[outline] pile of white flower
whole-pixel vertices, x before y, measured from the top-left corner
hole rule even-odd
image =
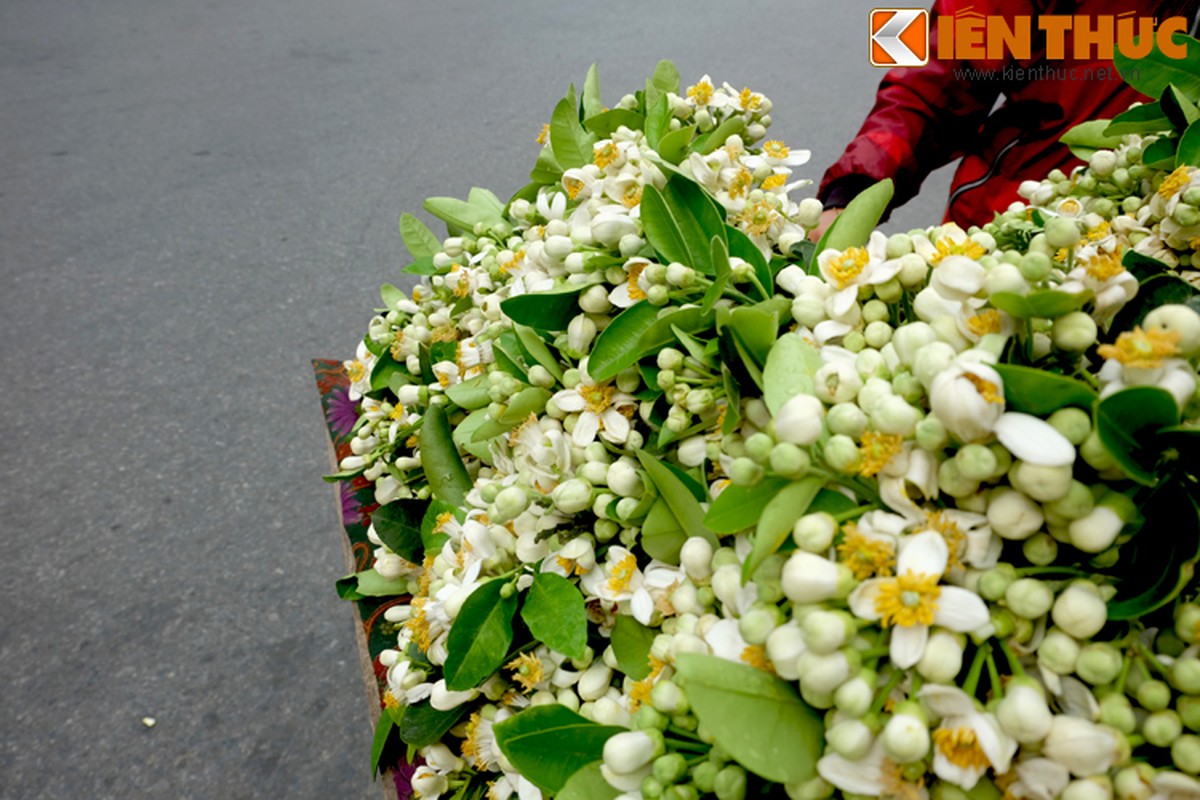
[[[409,595],[385,613],[401,632],[379,658],[388,682],[378,746],[404,741],[419,797],[667,798],[842,795],[1097,800],[1200,795],[1200,606],[1189,602],[1200,544],[1197,509],[1200,325],[1189,268],[1200,238],[1200,168],[1160,162],[1170,123],[1087,144],[1090,167],[1023,186],[1027,200],[979,230],[946,225],[889,236],[873,230],[891,195],[887,182],[864,192],[814,247],[806,241],[823,211],[818,201],[790,199],[807,154],[766,138],[772,103],[760,94],[703,78],[684,89],[667,61],[639,92],[605,110],[594,71],[554,109],[529,186],[507,203],[478,188],[466,201],[434,197],[424,208],[450,227],[444,239],[407,214],[400,224],[421,282],[407,294],[390,285],[348,371],[362,415],[340,478],[364,476],[375,485],[374,567],[345,581],[345,596]]]

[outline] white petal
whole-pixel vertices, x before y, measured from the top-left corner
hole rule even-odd
[[[586,406],[586,402],[580,393],[575,390],[565,390],[555,394],[552,399],[557,406],[562,410],[569,413],[575,413],[583,411]]]
[[[852,613],[859,618],[873,621],[878,620],[882,617],[876,608],[876,600],[878,596],[880,587],[888,579],[874,578],[865,581],[853,590],[847,600],[849,606]]]
[[[1075,447],[1063,435],[1042,419],[1019,412],[1007,412],[998,419],[993,430],[1000,442],[1019,459],[1032,464],[1051,467],[1071,466],[1075,459]]]
[[[933,769],[935,773],[940,779],[956,785],[967,791],[973,789],[984,772],[984,768],[963,767],[953,763],[939,750],[935,750]]]
[[[835,754],[826,755],[819,760],[817,766],[818,772],[823,779],[844,792],[877,797],[883,793],[884,787],[881,759],[872,759],[872,752],[859,761],[851,761]]]
[[[579,447],[585,447],[594,441],[596,434],[599,429],[599,419],[596,414],[590,412],[586,412],[579,415],[572,436],[572,440],[575,445]]]
[[[635,591],[631,600],[631,609],[633,617],[643,625],[649,626],[654,609],[654,602],[648,591],[643,588]]]
[[[967,716],[977,713],[976,706],[969,696],[959,688],[930,683],[922,686],[919,692],[920,699],[934,715],[941,718]]]
[[[897,574],[902,575],[909,571],[922,574],[941,576],[945,571],[949,556],[948,546],[941,534],[935,531],[924,531],[913,535],[904,540],[897,562]]]
[[[602,435],[607,440],[618,444],[623,443],[627,440],[630,428],[628,419],[613,407],[604,412],[602,419],[604,426]]]
[[[922,625],[915,625],[906,627],[899,626],[894,628],[891,635],[890,648],[890,658],[894,666],[901,669],[907,669],[916,665],[920,660],[924,653],[929,634],[929,627]]]
[[[1002,774],[1008,771],[1011,765],[1011,760],[1017,749],[1017,743],[1000,729],[995,719],[989,714],[980,714],[975,717],[972,727],[975,731],[978,743],[997,774]]]
[[[933,623],[957,632],[971,632],[987,624],[990,617],[985,603],[979,596],[968,590],[953,586],[942,585]]]

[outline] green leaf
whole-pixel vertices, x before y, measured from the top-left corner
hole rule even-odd
[[[565,330],[572,319],[581,313],[578,301],[583,287],[574,287],[569,289],[546,292],[527,293],[506,299],[501,304],[502,311],[515,322],[538,330],[556,332]]]
[[[533,169],[530,174],[530,178],[533,183],[543,185],[553,185],[558,184],[563,174],[564,170],[555,158],[552,147],[548,144],[543,147],[538,156]]]
[[[649,108],[645,120],[645,133],[647,141],[651,147],[657,149],[660,140],[669,130],[669,122],[672,117],[667,97],[663,95]]]
[[[687,533],[680,522],[674,515],[665,500],[657,498],[643,521],[639,540],[644,551],[653,558],[671,564],[677,564],[682,547],[688,537]]]
[[[634,111],[621,108],[615,108],[585,119],[582,125],[599,138],[610,138],[619,127],[624,126],[632,130],[642,130],[645,122],[643,116]]]
[[[451,691],[465,691],[475,687],[502,667],[513,639],[512,621],[518,605],[516,592],[505,598],[502,591],[508,579],[496,578],[480,585],[468,596],[450,629],[447,641],[447,656],[443,671],[447,689]]]
[[[455,405],[467,410],[473,410],[485,407],[490,403],[488,392],[490,385],[486,375],[479,375],[452,385],[446,389],[445,394]]]
[[[724,292],[732,284],[732,271],[726,245],[720,238],[714,236],[710,243],[710,257],[715,277],[703,296],[700,308],[706,314],[711,311]]]
[[[670,311],[657,319],[642,333],[636,348],[639,353],[647,355],[656,352],[666,346],[674,343],[677,339],[677,331],[682,332],[686,335],[702,331],[711,327],[715,319],[715,314],[705,312],[702,308],[693,306]]]
[[[817,246],[815,252],[819,253],[827,249],[842,251],[852,247],[861,247],[866,245],[872,231],[877,227],[893,197],[894,187],[891,179],[885,179],[868,188],[855,197],[827,229]]]
[[[526,387],[511,398],[506,408],[496,421],[500,424],[510,427],[514,427],[527,419],[531,414],[540,416],[552,394],[548,390],[538,387]]]
[[[514,329],[523,350],[538,364],[547,370],[556,380],[561,382],[563,375],[559,361],[551,352],[542,337],[529,327],[517,325]]]
[[[705,522],[708,527],[719,534],[729,534],[738,532],[757,523],[766,505],[782,489],[790,484],[790,480],[782,478],[764,478],[752,486],[730,485],[721,492],[713,502],[705,518]]]
[[[341,599],[356,601],[365,597],[388,597],[408,594],[408,581],[403,579],[395,580],[386,578],[379,574],[375,569],[371,568],[339,579],[336,583],[336,589]]]
[[[731,334],[746,356],[750,356],[761,378],[761,371],[777,338],[778,326],[778,319],[776,315],[759,307],[743,307],[730,310],[723,309],[717,315],[718,330],[726,330]]]
[[[990,296],[989,301],[994,307],[1001,310],[1018,319],[1046,318],[1053,319],[1079,309],[1091,298],[1091,292],[1070,293],[1057,290],[1040,290],[1024,296],[1008,292],[998,292]]]
[[[556,796],[556,800],[614,800],[622,793],[613,787],[605,780],[601,771],[602,760],[597,760],[577,770],[566,782]]]
[[[399,222],[399,230],[403,241],[410,254],[416,259],[431,257],[437,254],[442,248],[442,242],[420,219],[409,213],[402,213]]]
[[[752,266],[756,276],[768,295],[772,293],[774,284],[772,271],[763,253],[743,231],[732,226],[726,225],[726,236],[729,243],[729,256],[740,258]]]
[[[563,168],[581,167],[593,161],[592,137],[581,125],[573,102],[569,98],[565,98],[557,104],[551,117],[550,143],[555,161]]]
[[[592,722],[561,705],[551,704],[529,708],[495,725],[494,729],[496,744],[520,774],[547,793],[557,793],[578,770],[602,758],[604,742],[610,737],[627,729],[616,726],[603,726]]]
[[[1145,147],[1143,154],[1143,164],[1149,168],[1160,169],[1170,169],[1174,167],[1176,162],[1176,150],[1179,141],[1176,137],[1161,136]]]
[[[1005,400],[1009,409],[1041,417],[1046,416],[1063,407],[1075,405],[1089,410],[1096,398],[1096,393],[1090,386],[1073,378],[1048,372],[1041,369],[1011,364],[997,364],[992,366],[1003,378]]]
[[[430,501],[421,523],[421,537],[426,552],[440,552],[444,544],[450,537],[446,534],[438,531],[441,516],[448,513],[460,523],[465,520],[466,510],[460,506],[456,506],[437,499]]]
[[[662,135],[656,148],[660,156],[670,164],[678,165],[686,154],[689,145],[692,141],[696,131],[696,125],[688,125]]]
[[[823,750],[823,719],[799,697],[790,684],[764,671],[709,655],[681,653],[677,657],[676,668],[695,713],[717,744],[747,769],[770,781],[798,785],[816,777],[816,762]]]
[[[657,319],[658,309],[647,301],[643,300],[621,312],[598,336],[588,359],[588,374],[597,382],[610,379],[636,362],[642,355],[636,347],[642,335]]]
[[[454,428],[453,439],[458,448],[491,464],[489,445],[490,439],[503,433],[508,429],[499,425],[490,419],[486,408],[481,408],[473,411]]]
[[[815,388],[814,375],[823,363],[820,355],[815,348],[797,334],[784,334],[772,346],[767,357],[763,372],[764,388],[764,401],[772,415],[776,415],[788,400],[799,394],[813,394]]]
[[[1160,100],[1160,105],[1163,112],[1168,118],[1176,131],[1182,132],[1200,117],[1200,112],[1194,103],[1187,98],[1173,85],[1168,85],[1164,90]]]
[[[751,554],[743,564],[742,577],[743,583],[748,582],[765,559],[774,554],[791,534],[797,520],[806,513],[821,487],[822,479],[815,477],[808,477],[782,488],[764,507],[754,535]]]
[[[1153,446],[1156,433],[1162,428],[1179,424],[1179,410],[1173,396],[1164,389],[1148,386],[1135,386],[1122,389],[1102,399],[1096,404],[1094,415],[1097,433],[1101,441],[1128,477],[1141,484],[1151,486],[1158,482],[1158,467],[1162,452]]]
[[[443,271],[434,265],[432,257],[426,257],[415,260],[403,268],[401,272],[405,274],[424,276],[439,275]]]
[[[450,197],[434,197],[426,200],[423,205],[424,209],[454,228],[463,231],[472,231],[476,225],[481,223],[489,227],[503,221],[501,214],[487,207]]]
[[[1200,97],[1200,43],[1191,37],[1176,33],[1172,41],[1185,44],[1187,51],[1185,58],[1175,59],[1166,56],[1155,43],[1150,53],[1143,58],[1131,58],[1116,48],[1113,55],[1114,66],[1129,85],[1149,97],[1159,97],[1169,84],[1174,84],[1187,97],[1194,101]]]
[[[1060,137],[1059,142],[1066,145],[1077,158],[1088,160],[1093,153],[1100,149],[1112,149],[1119,145],[1121,141],[1119,136],[1108,135],[1106,129],[1110,124],[1110,120],[1098,119],[1077,124]]]
[[[1127,249],[1122,258],[1122,265],[1142,283],[1152,276],[1171,271],[1170,267],[1163,262],[1140,253],[1132,249]]]
[[[462,718],[469,706],[465,703],[447,711],[440,711],[432,707],[427,700],[419,703],[406,706],[398,724],[400,739],[415,748],[427,747],[438,742]]]
[[[408,295],[402,290],[389,283],[385,283],[381,287],[380,291],[383,304],[389,308],[394,308],[397,304],[408,300]],[[369,336],[364,339],[368,344],[369,349],[375,345]],[[380,355],[385,348],[371,351],[376,355]]]
[[[687,331],[672,323],[671,330],[678,342],[682,345],[689,355],[700,363],[711,368],[716,366],[717,362],[707,345]],[[707,324],[699,330],[707,330],[711,324],[711,320],[706,320]]]
[[[1117,584],[1117,593],[1108,603],[1108,619],[1113,620],[1135,620],[1173,601],[1192,580],[1200,553],[1200,512],[1183,487],[1172,487],[1141,506],[1146,520],[1140,530],[1121,550],[1122,581]]]
[[[657,489],[661,503],[666,506],[674,522],[685,538],[693,536],[702,536],[715,547],[719,546],[717,539],[704,523],[704,512],[689,488],[669,469],[660,461],[643,450],[637,450],[637,456],[643,468]],[[671,553],[667,552],[654,557],[670,563],[678,563],[678,552]],[[663,559],[663,555],[673,556]]]
[[[710,241],[714,235],[726,239],[726,226],[720,210],[699,185],[679,175],[672,175],[661,192],[652,186],[646,186],[643,191],[641,207],[641,219],[647,240],[661,256],[665,263],[678,262],[692,267],[706,275],[715,274],[711,259]]]
[[[669,92],[679,94],[679,73],[671,61],[663,60],[657,64],[653,76],[646,81],[644,95],[645,105],[647,109],[651,108],[658,102],[659,98]]]
[[[1122,136],[1130,134],[1138,134],[1155,133],[1170,130],[1171,122],[1167,117],[1160,104],[1156,101],[1131,108],[1113,118],[1103,132],[1107,136]]]
[[[469,190],[468,199],[468,203],[479,208],[482,211],[502,217],[505,206],[504,202],[489,189],[478,187],[473,187]]]
[[[427,479],[435,497],[457,505],[462,505],[472,485],[471,480],[454,443],[451,430],[443,409],[437,405],[430,405],[426,410],[419,435],[420,458]]]
[[[617,616],[611,635],[611,645],[621,671],[635,680],[641,680],[647,677],[651,671],[649,656],[656,634],[654,630],[643,625],[631,616],[622,614]]]
[[[1176,166],[1200,166],[1200,123],[1192,122],[1180,137],[1176,153]]]
[[[692,149],[697,152],[706,155],[723,146],[730,136],[741,133],[745,127],[745,120],[739,114],[728,118],[715,129],[707,134],[703,141],[698,140]]]
[[[601,98],[600,85],[597,66],[594,62],[589,68],[586,75],[581,98],[581,106],[582,118],[586,120],[603,112],[604,110]]]
[[[734,432],[740,423],[740,387],[726,364],[722,364],[722,383],[727,400],[725,419],[722,429],[723,434],[728,435]]]
[[[1160,274],[1148,278],[1142,281],[1135,297],[1124,306],[1114,319],[1109,329],[1111,335],[1130,330],[1142,323],[1147,314],[1155,308],[1167,304],[1185,304],[1196,294],[1196,290],[1192,285],[1172,274]]]
[[[521,613],[533,636],[552,650],[574,659],[583,659],[587,645],[587,619],[584,599],[577,587],[568,580],[554,573],[540,572],[527,591]]]
[[[421,536],[421,523],[428,505],[428,501],[400,499],[379,507],[371,514],[371,521],[376,533],[387,547],[408,561],[417,564],[423,562],[424,548]]]
[[[372,392],[378,391],[389,386],[390,382],[394,375],[399,374],[408,375],[406,366],[395,360],[389,351],[385,351],[376,361],[371,373],[370,382]]]
[[[395,728],[395,723],[390,713],[384,712],[380,716],[374,731],[371,755],[371,765],[372,775],[379,771],[380,761]]]

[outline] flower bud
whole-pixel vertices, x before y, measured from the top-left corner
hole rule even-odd
[[[988,521],[995,533],[1003,538],[1016,540],[1026,539],[1042,528],[1044,518],[1040,507],[1024,494],[1009,488],[995,490],[989,497],[987,512]]]
[[[766,639],[766,649],[768,658],[775,667],[777,674],[786,680],[795,680],[799,677],[798,664],[799,659],[805,652],[804,638],[799,625],[795,622],[790,622],[774,629]]]
[[[1112,787],[1106,776],[1087,779],[1077,779],[1068,784],[1059,796],[1060,800],[1112,800]]]
[[[1002,700],[997,704],[995,712],[997,720],[1003,730],[1019,743],[1032,745],[1042,740],[1049,733],[1053,718],[1041,689],[1028,683],[1015,683],[1008,687]]]
[[[807,647],[810,651],[821,654],[828,654],[836,651],[844,645],[850,635],[854,635],[853,623],[842,614],[832,611],[816,610],[806,616],[801,623],[801,627]]]
[[[711,563],[713,554],[712,544],[705,538],[696,536],[688,538],[683,545],[680,552],[680,562],[689,578],[697,584],[707,581],[712,575]]]
[[[794,479],[805,476],[811,467],[811,458],[808,453],[797,445],[786,442],[780,442],[771,449],[768,459],[768,463],[772,471],[780,476]]]
[[[881,735],[884,751],[890,759],[899,764],[908,764],[925,758],[930,748],[930,733],[925,721],[906,713],[896,713],[887,723]]]
[[[1099,553],[1111,546],[1124,526],[1124,522],[1113,509],[1099,504],[1087,514],[1071,522],[1068,527],[1071,544],[1085,552]]]
[[[1154,793],[1154,788],[1152,784],[1155,774],[1154,768],[1145,762],[1140,762],[1119,771],[1114,778],[1114,787],[1118,800],[1148,800]]]
[[[1054,623],[1066,633],[1078,639],[1088,639],[1097,634],[1107,621],[1107,607],[1104,601],[1090,584],[1086,586],[1080,583],[1074,583],[1060,594],[1054,604],[1051,614]]]
[[[1097,324],[1090,315],[1082,311],[1075,311],[1058,318],[1054,322],[1051,334],[1053,344],[1057,348],[1071,352],[1082,353],[1092,346],[1096,341],[1098,330]]]
[[[560,484],[552,491],[552,498],[558,510],[566,514],[576,514],[588,508],[591,504],[591,487],[581,479],[573,478]]]
[[[800,549],[815,553],[822,553],[827,551],[831,546],[837,531],[837,524],[834,518],[827,512],[814,512],[800,517],[795,524],[793,530],[793,539]]]
[[[904,399],[898,396],[892,395],[881,400],[870,415],[871,421],[875,428],[881,433],[898,435],[908,437],[914,434],[918,420],[918,411]]]
[[[824,458],[828,465],[836,471],[845,474],[857,472],[861,465],[862,459],[861,451],[856,443],[848,437],[843,435],[834,435],[829,438],[825,445],[824,452]]]
[[[420,765],[414,772],[410,780],[411,786],[415,794],[420,797],[437,797],[449,790],[449,782],[446,776],[438,773],[426,765]]]
[[[1089,683],[1097,686],[1107,684],[1116,679],[1124,664],[1124,660],[1120,651],[1111,644],[1103,642],[1094,642],[1086,645],[1082,648],[1076,663],[1076,671],[1080,678]]]
[[[1071,466],[1055,467],[1042,466],[1023,462],[1016,462],[1009,474],[1009,479],[1013,486],[1039,502],[1051,502],[1065,497],[1071,488],[1073,471]]]
[[[823,557],[801,550],[796,550],[785,563],[782,574],[782,584],[785,595],[795,603],[816,603],[838,596],[842,577],[839,565]]]
[[[1057,249],[1064,248],[1070,248],[1079,242],[1080,236],[1079,226],[1074,220],[1063,217],[1053,217],[1046,222],[1044,231],[1047,243],[1053,248]]]
[[[1178,713],[1172,710],[1161,710],[1151,714],[1142,724],[1142,733],[1148,743],[1155,747],[1168,747],[1180,737],[1183,731],[1182,724]]]
[[[916,666],[917,672],[926,680],[932,683],[950,684],[961,670],[963,663],[963,646],[956,635],[946,631],[939,631],[931,634],[924,653]]]
[[[715,777],[713,791],[719,800],[743,800],[746,794],[747,782],[747,775],[745,769],[735,764],[729,764],[721,769]],[[684,800],[681,798],[669,798],[669,800]]]
[[[609,466],[606,477],[608,487],[617,495],[623,497],[640,497],[643,492],[643,484],[640,472],[634,465],[633,461],[627,457],[622,457]]]
[[[1200,660],[1194,656],[1177,658],[1171,666],[1171,684],[1181,692],[1190,695],[1200,695]]]
[[[1131,702],[1124,693],[1112,692],[1104,697],[1099,703],[1100,709],[1099,721],[1103,724],[1128,735],[1136,730],[1138,721]]]
[[[798,215],[797,220],[802,227],[810,230],[814,228],[819,224],[821,215],[824,211],[823,205],[818,199],[809,197],[811,198],[804,198],[798,205]]]
[[[1172,760],[1176,768],[1191,775],[1200,774],[1200,737],[1193,734],[1184,734],[1175,739],[1170,748]]]
[[[810,445],[816,442],[823,431],[824,407],[820,400],[810,395],[800,394],[788,400],[781,408],[774,421],[776,437],[781,441],[802,445]]]
[[[875,685],[873,681],[861,674],[841,684],[835,692],[834,698],[837,708],[845,714],[858,719],[868,713],[874,700]],[[870,678],[874,677],[874,673],[869,673]]]
[[[1039,664],[1060,675],[1066,675],[1073,672],[1080,652],[1080,646],[1074,639],[1061,631],[1056,629],[1049,629],[1039,646],[1037,652]]]
[[[597,332],[596,324],[584,314],[579,314],[568,323],[567,334],[568,347],[578,353],[586,353]]]
[[[1138,686],[1135,694],[1139,704],[1148,711],[1155,712],[1165,710],[1171,703],[1171,691],[1169,685],[1161,680],[1153,679],[1142,680]]]
[[[1145,317],[1142,327],[1148,331],[1152,328],[1178,335],[1177,349],[1182,357],[1189,358],[1200,353],[1200,314],[1188,306],[1179,304],[1167,304],[1154,309]]]
[[[818,369],[814,375],[815,393],[824,402],[830,404],[845,403],[851,401],[855,398],[862,387],[863,381],[854,365],[845,361],[838,360],[826,364]]]
[[[828,694],[833,692],[850,678],[852,673],[850,661],[842,650],[823,655],[812,652],[807,652],[801,655],[798,662],[799,680],[802,686],[821,694]]]
[[[850,761],[859,761],[866,755],[870,748],[874,737],[869,727],[858,719],[843,719],[832,726],[826,734],[826,743],[831,751]]]
[[[1053,717],[1051,728],[1043,745],[1043,754],[1067,768],[1074,775],[1084,777],[1108,771],[1115,762],[1119,753],[1117,738],[1113,732],[1082,718],[1063,715]]]

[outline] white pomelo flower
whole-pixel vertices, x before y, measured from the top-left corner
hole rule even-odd
[[[996,371],[986,364],[961,360],[933,377],[930,387],[930,405],[933,412],[951,433],[964,443],[979,441],[988,438],[1005,409],[1002,379]]]
[[[932,735],[934,746],[934,771],[938,776],[967,790],[971,790],[990,767],[998,774],[1007,773],[1018,744],[1003,731],[992,714],[979,711],[971,698],[959,688],[928,683],[919,692],[920,699],[931,712],[942,719]]]

